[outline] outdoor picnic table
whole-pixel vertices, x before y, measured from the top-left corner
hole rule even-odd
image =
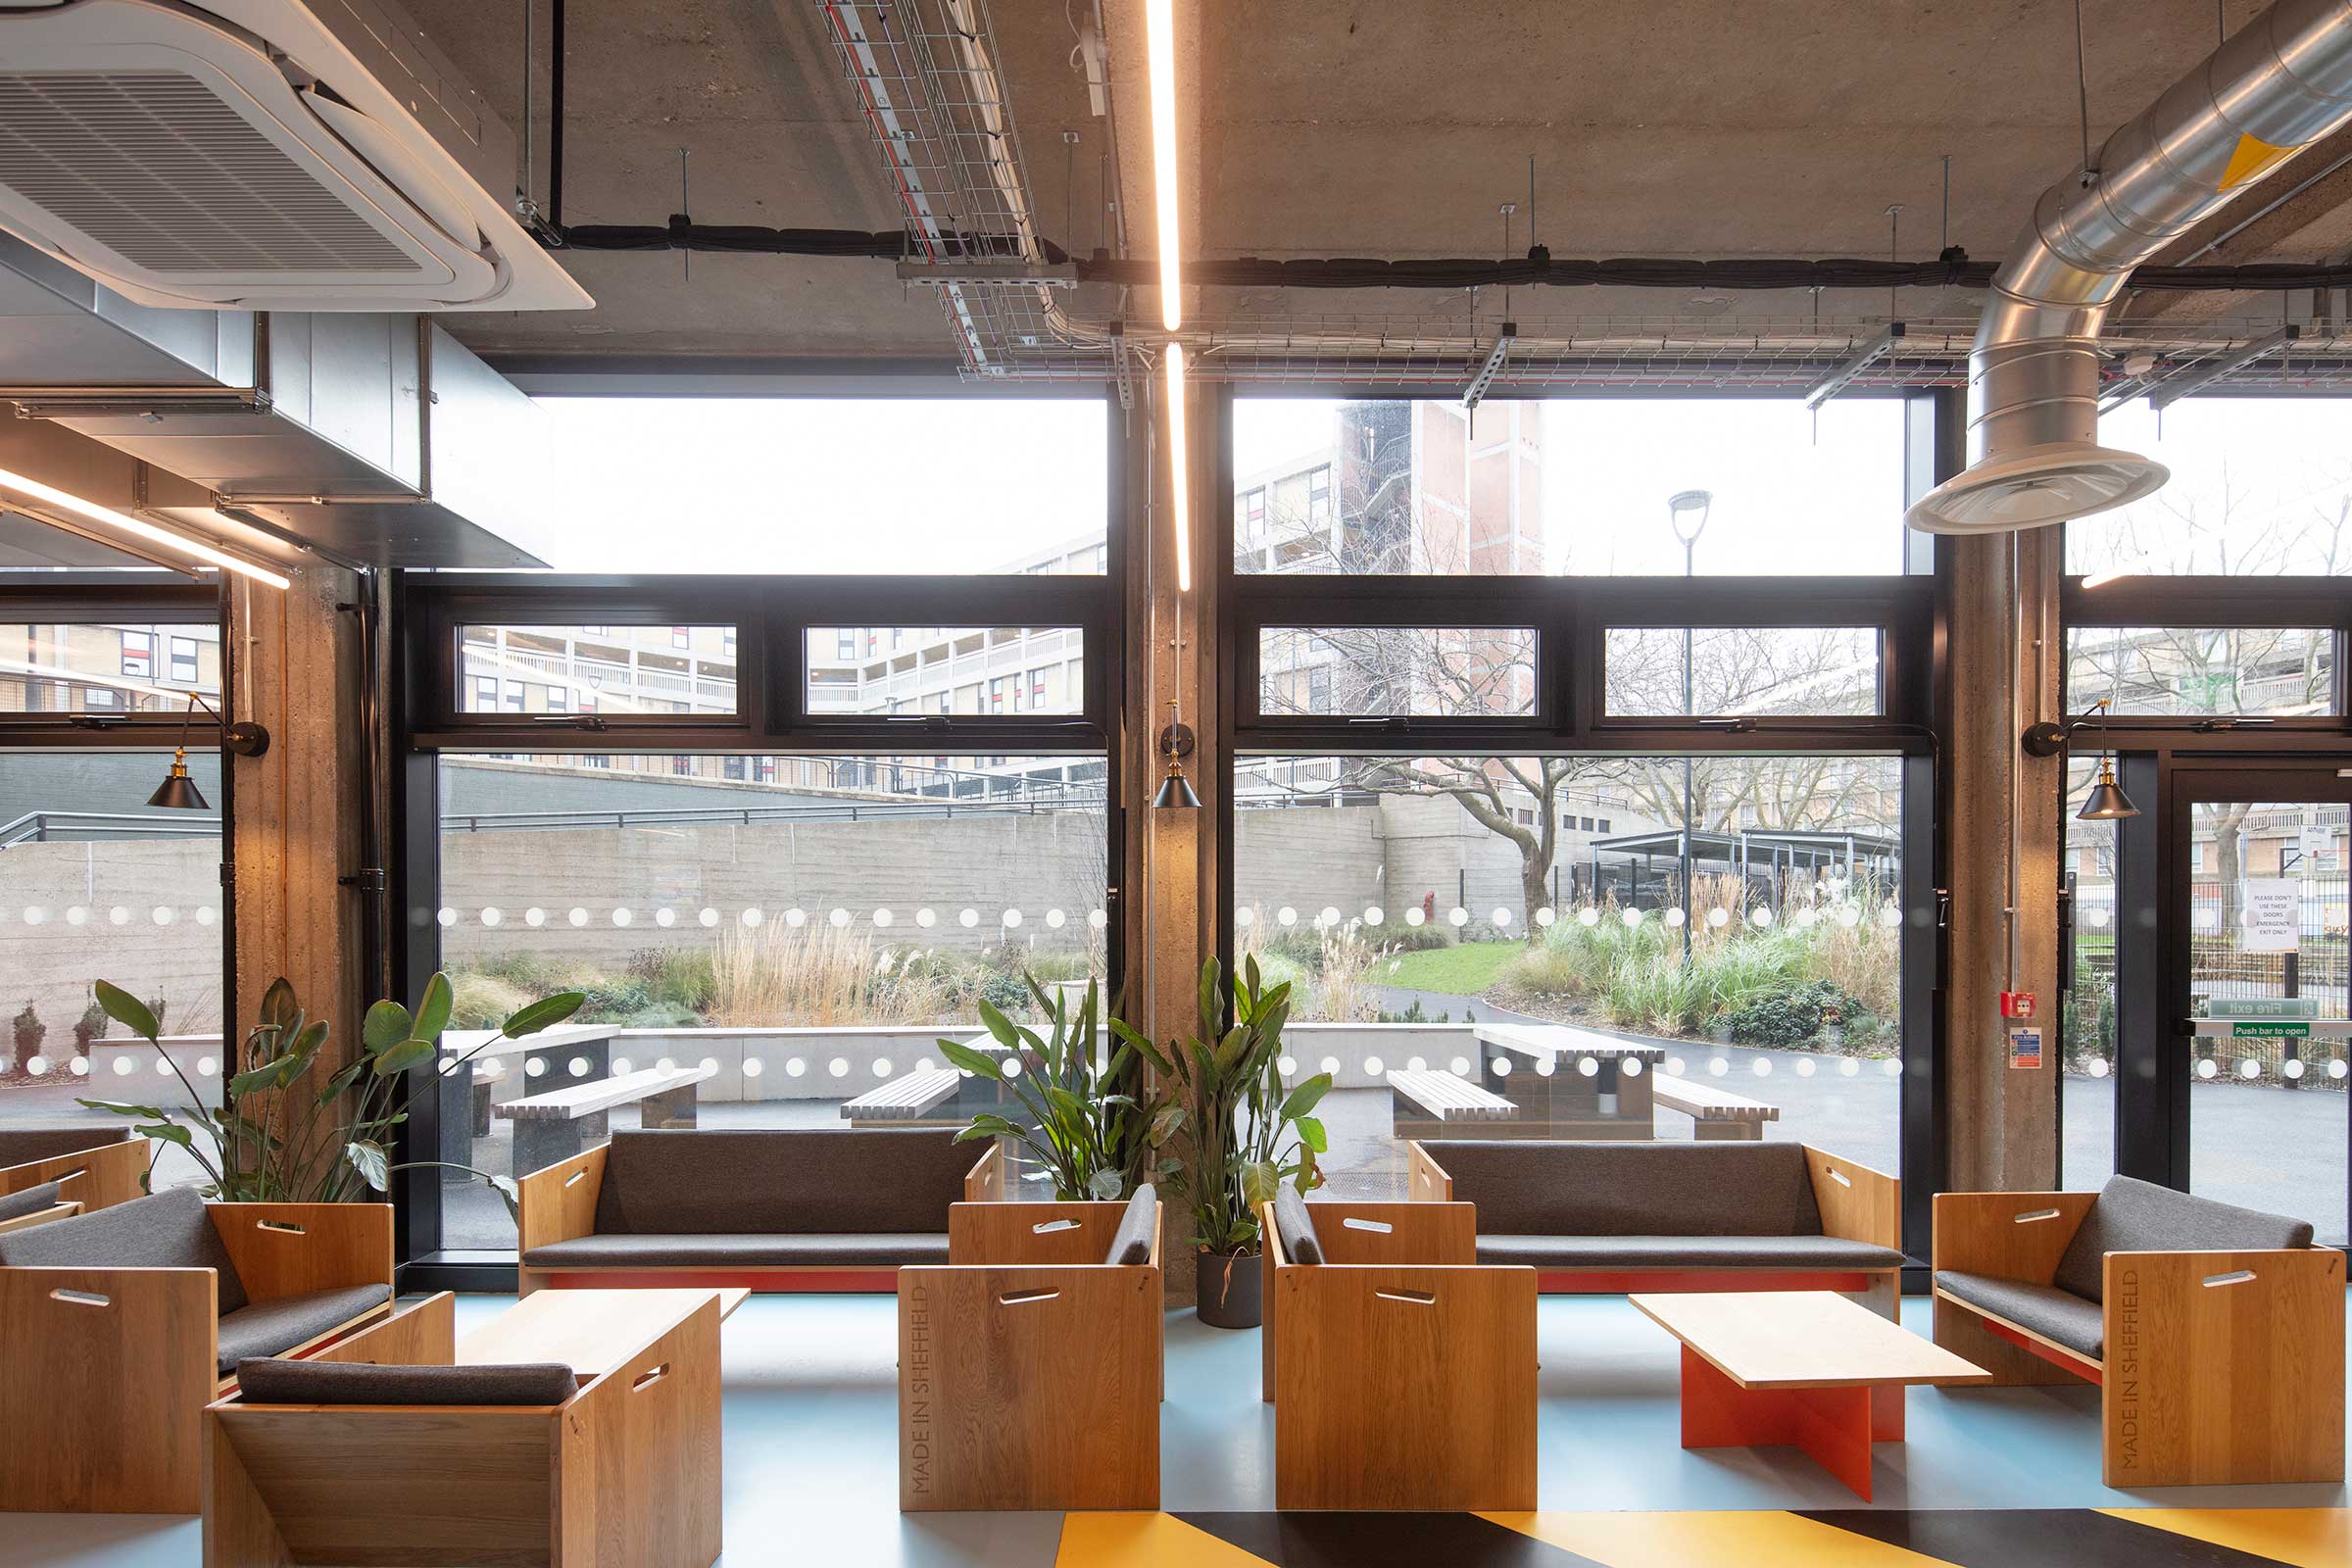
[[[1545,1138],[1642,1142],[1655,1138],[1651,1076],[1666,1054],[1664,1047],[1566,1025],[1487,1022],[1475,1025],[1481,1086],[1520,1105],[1524,1120],[1542,1124]],[[1509,1062],[1508,1074],[1495,1070],[1498,1058]],[[1581,1064],[1590,1058],[1595,1070],[1588,1077]],[[1548,1076],[1537,1070],[1544,1062],[1551,1066]]]
[[[466,1067],[439,1074],[439,1159],[454,1165],[472,1165],[472,1140],[489,1135],[490,1102],[609,1078],[612,1044],[617,1025],[559,1025],[520,1039],[505,1039],[495,1030],[446,1030],[440,1038],[437,1064],[467,1057]],[[470,1179],[463,1171],[445,1170],[444,1180],[456,1185]],[[585,1060],[585,1073],[573,1074],[571,1062]],[[500,1069],[496,1077],[481,1076],[490,1067]],[[532,1062],[544,1064],[537,1075],[530,1072]]]

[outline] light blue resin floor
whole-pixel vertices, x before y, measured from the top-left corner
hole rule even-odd
[[[753,1297],[723,1332],[726,1524],[731,1568],[787,1561],[861,1565],[1052,1565],[1061,1523],[1059,1514],[904,1515],[895,1510],[895,1298]],[[1541,1303],[1541,1506],[1546,1510],[1845,1509],[1859,1499],[1790,1449],[1684,1451],[1679,1446],[1679,1361],[1675,1343],[1619,1298],[1545,1298]],[[2096,1389],[1914,1390],[1906,1444],[1879,1448],[1873,1506],[1882,1508],[2343,1507],[2343,1486],[2192,1489],[2125,1494],[2100,1485]],[[1259,1336],[1205,1329],[1187,1311],[1170,1314],[1161,1505],[1168,1510],[1271,1510],[1273,1420],[1258,1394]],[[0,1519],[0,1563],[36,1568],[198,1568],[201,1537],[194,1519],[21,1515]],[[505,1298],[467,1296],[458,1302],[461,1333],[503,1307]],[[1913,1297],[1902,1303],[1906,1326],[1925,1334],[1929,1302]]]

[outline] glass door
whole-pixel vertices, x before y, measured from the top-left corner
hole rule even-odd
[[[2345,1246],[2352,1209],[2352,1079],[2347,1076],[2347,890],[2352,779],[2328,768],[2245,768],[2181,771],[2170,814],[2172,1002],[2178,1024],[2166,1068],[2174,1114],[2173,1166],[2192,1193],[2244,1206],[2310,1219],[2323,1243]]]

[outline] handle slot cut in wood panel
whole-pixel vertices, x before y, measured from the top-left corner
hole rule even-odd
[[[2027,1224],[2049,1220],[2059,1217],[2060,1210],[2054,1207],[2038,1209],[2020,1213],[2013,1217],[2013,1224]]]
[[[1342,1221],[1344,1228],[1379,1234],[1393,1234],[1395,1228],[1391,1223],[1350,1216]]]
[[[1057,1298],[1061,1293],[1058,1287],[1035,1290],[1002,1293],[999,1298],[1001,1305],[1009,1306]]]
[[[1851,1178],[1834,1167],[1824,1167],[1827,1173],[1832,1180],[1844,1187],[1851,1188],[1853,1184]]]
[[[1426,1305],[1435,1304],[1436,1297],[1433,1292],[1413,1291],[1395,1291],[1379,1290],[1374,1293],[1378,1298],[1408,1304]]]
[[[256,1229],[296,1236],[308,1236],[308,1227],[282,1220],[263,1219],[256,1222]]]
[[[56,1178],[58,1182],[63,1183],[88,1174],[88,1166],[81,1166],[74,1169]]]
[[[1081,1229],[1081,1222],[1075,1219],[1065,1217],[1038,1223],[1032,1226],[1033,1234],[1041,1235]]]
[[[112,1306],[112,1298],[107,1295],[65,1288],[56,1288],[49,1293],[50,1298],[65,1304],[90,1306],[103,1308]]]
[[[574,1172],[566,1178],[563,1184],[564,1189],[569,1189],[584,1180],[588,1173],[583,1169]]]
[[[2257,1277],[2254,1271],[2247,1268],[2206,1277],[2201,1283],[2207,1288],[2223,1287],[2239,1284],[2253,1282]]]
[[[644,1391],[667,1375],[670,1370],[670,1363],[662,1363],[636,1377],[632,1385],[631,1392],[636,1393]]]

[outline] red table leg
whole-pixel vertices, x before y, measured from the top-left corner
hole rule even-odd
[[[1743,1390],[1686,1345],[1682,1353],[1682,1446],[1686,1447],[1797,1446],[1866,1501],[1872,1497],[1871,1446],[1874,1437],[1891,1424],[1891,1437],[1901,1436],[1902,1391],[1857,1387],[1777,1390]]]

